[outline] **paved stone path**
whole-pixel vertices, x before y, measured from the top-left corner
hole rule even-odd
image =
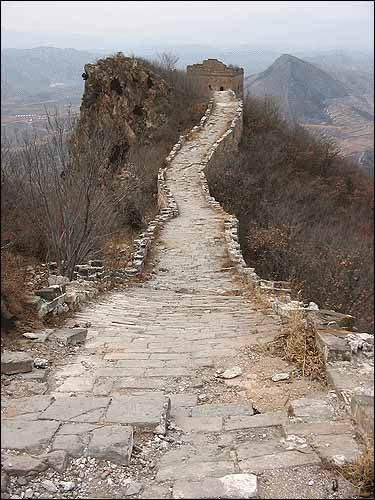
[[[72,323],[91,322],[85,347],[50,376],[51,394],[13,401],[3,417],[3,448],[39,453],[45,450],[64,450],[74,457],[86,455],[120,464],[129,464],[134,440],[148,431],[157,432],[159,441],[171,444],[171,449],[161,456],[151,474],[142,478],[143,489],[135,493],[139,498],[207,498],[215,495],[221,498],[249,498],[263,493],[257,487],[255,475],[271,470],[295,467],[313,467],[313,477],[319,476],[322,451],[329,457],[344,454],[337,444],[337,435],[344,436],[348,447],[353,446],[350,422],[332,422],[332,407],[325,401],[305,401],[295,405],[297,420],[282,412],[255,414],[252,404],[237,395],[233,401],[217,401],[207,404],[203,395],[206,383],[218,383],[215,374],[216,365],[231,367],[240,346],[255,343],[260,336],[270,338],[278,332],[279,324],[277,317],[256,311],[245,296],[241,280],[229,263],[224,236],[224,219],[208,205],[200,185],[200,162],[210,147],[226,130],[239,104],[229,92],[217,92],[214,110],[205,127],[183,146],[168,170],[168,181],[181,213],[164,227],[154,249],[154,275],[147,281],[121,292],[111,294],[100,302],[86,308],[72,319]],[[329,452],[322,435],[334,436]]]

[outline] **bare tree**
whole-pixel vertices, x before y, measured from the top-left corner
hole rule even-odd
[[[111,147],[109,139],[100,131],[95,131],[93,136],[84,138],[78,143],[75,134],[77,122],[75,118],[70,115],[63,119],[58,114],[48,116],[47,134],[41,145],[36,135],[23,137],[18,151],[20,162],[17,172],[19,189],[24,192],[22,198],[28,200],[26,207],[31,211],[28,215],[31,223],[45,236],[48,250],[48,258],[56,260],[60,273],[72,279],[76,265],[99,251],[104,239],[113,228],[115,223],[114,211],[115,195],[105,181],[106,166]]]
[[[166,71],[168,72],[172,71],[176,69],[176,65],[179,59],[179,57],[174,54],[170,52],[164,52],[162,53],[157,55],[158,62],[161,67]]]

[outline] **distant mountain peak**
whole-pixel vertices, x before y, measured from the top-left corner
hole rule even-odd
[[[252,78],[249,88],[250,94],[260,96],[277,96],[281,111],[286,118],[303,122],[318,122],[331,120],[325,111],[325,101],[332,98],[343,97],[349,93],[343,84],[335,79],[325,71],[303,60],[289,54],[282,54],[268,69]]]

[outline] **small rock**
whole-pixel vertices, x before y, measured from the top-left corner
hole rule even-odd
[[[309,309],[314,310],[319,310],[319,306],[315,303],[314,302],[310,302],[308,306]]]
[[[345,465],[346,461],[345,456],[343,455],[334,455],[332,458],[333,463],[336,465],[341,466]]]
[[[49,453],[48,453],[47,457],[47,461],[50,466],[55,470],[58,472],[63,472],[66,468],[68,464],[68,454],[63,450],[57,450]]]
[[[64,492],[68,492],[73,490],[75,487],[76,486],[74,482],[72,481],[60,481],[60,485],[62,486]]]
[[[56,485],[50,480],[46,479],[48,480],[43,480],[40,484],[45,490],[51,493],[54,493],[58,491],[58,489]]]
[[[235,366],[225,370],[223,373],[219,374],[219,377],[226,379],[231,379],[239,376],[242,374],[242,370],[239,366]]]
[[[2,464],[4,471],[10,474],[17,475],[26,475],[30,473],[35,473],[41,472],[47,469],[49,467],[41,461],[26,454],[24,455],[14,455],[9,453],[2,457]]]
[[[314,480],[310,480],[308,484],[309,484],[309,486],[315,485],[314,484]]]
[[[9,478],[7,474],[3,472],[1,472],[1,492],[3,493],[7,490],[9,482]]]
[[[29,489],[26,489],[24,496],[24,498],[32,498],[34,493],[34,492],[31,488],[27,488]]]
[[[48,367],[49,363],[49,362],[47,359],[39,357],[38,357],[34,359],[34,367],[40,369],[45,369]]]
[[[4,351],[1,355],[1,373],[4,374],[11,375],[9,374],[26,373],[32,371],[33,360],[30,354],[21,351],[15,352],[8,351]]]
[[[207,395],[205,394],[199,394],[198,396],[198,400],[201,401],[205,401],[207,399]]]
[[[288,380],[290,377],[289,373],[277,373],[272,376],[272,381],[277,382],[281,381]]]
[[[33,332],[25,332],[24,334],[23,332],[23,337],[27,338],[31,340],[34,340],[38,338],[40,336],[37,333]]]
[[[127,486],[126,492],[127,496],[131,496],[137,494],[141,491],[143,485],[141,483],[134,481]]]

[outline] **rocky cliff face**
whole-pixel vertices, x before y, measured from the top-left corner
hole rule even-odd
[[[163,124],[166,118],[161,111],[171,91],[167,83],[137,60],[123,55],[120,53],[115,56],[99,60],[94,64],[85,64],[85,71],[82,76],[85,80],[85,88],[80,111],[79,132],[78,136],[81,141],[86,137],[90,137],[90,132],[101,130],[107,134],[111,142],[111,153],[109,162],[115,170],[122,166],[130,146],[140,137],[145,141],[150,138],[157,128]]]

